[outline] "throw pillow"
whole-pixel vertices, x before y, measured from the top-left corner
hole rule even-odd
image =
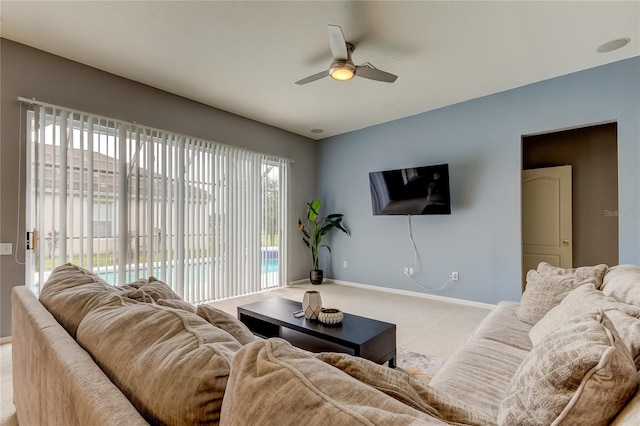
[[[148,294],[143,290],[139,288],[138,289],[131,287],[126,287],[122,288],[119,288],[119,294],[123,297],[133,300],[137,302],[148,303],[155,303],[155,300]]]
[[[568,269],[554,266],[546,262],[541,262],[537,268],[538,272],[544,275],[558,275],[571,277],[575,277],[581,280],[587,280],[593,282],[596,289],[600,289],[602,285],[604,277],[608,270],[608,266],[605,264],[601,264],[594,266],[587,266]]]
[[[176,299],[158,299],[156,304],[163,306],[167,306],[176,309],[181,309],[192,313],[196,313],[196,307],[193,305],[185,301]]]
[[[138,303],[123,307],[103,307],[94,310],[87,315],[78,327],[77,340],[107,375],[151,424],[176,425],[199,424],[218,424],[220,416],[220,410],[230,370],[230,361],[241,346],[234,338],[224,331],[212,326],[195,314],[178,309],[173,309],[155,304]]]
[[[534,270],[530,270],[527,274],[526,280],[527,284],[519,305],[515,313],[518,319],[531,325],[535,324],[549,311],[560,303],[569,292],[582,285],[591,282],[587,279],[580,278],[575,276],[567,276],[559,274],[546,275]]]
[[[249,328],[235,317],[225,312],[207,305],[202,304],[197,306],[196,310],[196,314],[211,324],[225,331],[230,334],[242,345],[252,342],[259,339],[249,330]]]
[[[635,316],[631,316],[627,313],[620,310],[611,310],[606,313],[618,332],[622,341],[630,352],[634,360],[637,370],[640,371],[640,317]]]
[[[621,302],[632,304],[636,306],[640,306],[640,266],[632,265],[618,265],[609,269],[605,276],[602,288],[603,293]]]
[[[585,284],[572,291],[564,298],[560,304],[551,310],[538,322],[530,329],[529,336],[533,345],[537,345],[547,336],[570,320],[580,316],[585,313],[596,312],[600,309],[604,310],[627,348],[633,357],[637,367],[640,371],[640,308],[626,303],[621,303],[597,290],[592,284]]]
[[[159,299],[177,299],[182,300],[182,298],[173,291],[170,286],[154,277],[152,275],[147,279],[142,278],[132,283],[117,287],[118,289],[127,291],[132,289],[141,290],[147,295],[149,295],[155,302]],[[146,300],[138,300],[142,302]]]
[[[502,401],[498,416],[498,425],[513,425],[517,424],[538,425],[562,424],[571,425],[606,425],[618,412],[635,392],[637,385],[636,368],[627,349],[621,342],[613,326],[602,310],[597,313],[587,314],[570,321],[543,339],[527,356],[512,379],[506,398]]]

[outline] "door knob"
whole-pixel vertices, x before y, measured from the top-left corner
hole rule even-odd
[[[567,239],[563,240],[563,245],[567,246],[570,243],[569,240],[565,240]]]

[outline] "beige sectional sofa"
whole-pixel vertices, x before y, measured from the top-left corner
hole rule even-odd
[[[24,286],[13,289],[13,370],[14,400],[20,425],[100,425],[171,424],[276,425],[293,424],[322,425],[497,424],[505,425],[586,424],[640,425],[640,394],[637,390],[640,364],[640,266],[595,267],[566,270],[543,264],[529,274],[527,288],[520,303],[502,301],[482,322],[466,343],[449,359],[428,385],[404,373],[344,354],[314,354],[295,348],[282,339],[257,339],[234,317],[205,305],[195,307],[181,300],[167,285],[152,278],[121,287],[111,287],[90,271],[68,264],[57,268],[43,288],[39,301]]]

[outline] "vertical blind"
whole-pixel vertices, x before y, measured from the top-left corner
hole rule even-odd
[[[251,293],[286,284],[286,233],[288,218],[287,189],[289,160],[239,148],[28,100],[20,99],[27,107],[26,132],[31,149],[27,151],[27,179],[30,184],[27,196],[27,229],[32,231],[36,249],[28,255],[27,276],[36,295],[50,272],[58,265],[71,262],[93,270],[111,284],[120,285],[151,276],[166,282],[186,300],[196,303]]]

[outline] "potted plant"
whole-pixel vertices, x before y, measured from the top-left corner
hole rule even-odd
[[[303,241],[309,249],[311,254],[312,266],[310,273],[310,280],[312,284],[321,284],[323,279],[323,270],[319,270],[318,257],[320,248],[324,247],[331,253],[331,248],[325,244],[321,244],[322,238],[334,228],[339,230],[350,236],[349,231],[342,224],[343,214],[331,214],[325,217],[320,217],[319,213],[321,205],[321,199],[317,198],[313,202],[307,203],[307,218],[306,225],[299,219],[299,228],[303,235]]]

